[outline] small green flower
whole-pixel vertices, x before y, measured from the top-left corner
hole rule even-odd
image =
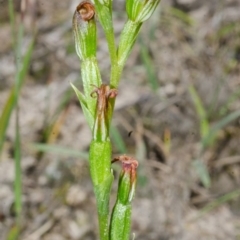
[[[95,9],[92,3],[87,1],[83,1],[85,2],[80,3],[76,9],[76,10],[73,17],[73,30],[74,34],[76,51],[80,59],[80,60],[84,60],[90,57],[95,57],[96,55],[96,47],[97,43],[96,38],[96,22],[94,17],[95,15]]]
[[[161,0],[127,0],[126,3],[126,8],[129,19],[135,22],[143,22],[147,20],[153,13],[160,1]]]
[[[77,53],[81,61],[81,74],[83,83],[84,93],[79,92],[77,88],[72,85],[78,97],[83,110],[85,116],[91,129],[93,129],[94,119],[95,114],[96,110],[96,99],[92,98],[90,95],[92,91],[92,85],[99,86],[101,85],[101,77],[96,57],[97,42],[96,33],[95,9],[92,3],[88,1],[84,1],[77,6],[77,7],[73,17],[73,28],[76,50]]]
[[[129,240],[130,229],[131,225],[131,205],[134,195],[136,187],[137,176],[137,172],[138,162],[133,158],[124,155],[117,158],[115,158],[112,162],[120,161],[122,164],[122,171],[119,178],[118,187],[118,193],[117,198],[112,214],[110,230],[110,240],[116,240],[120,239],[123,240]]]
[[[111,223],[110,230],[110,240],[118,240],[120,235],[122,240],[128,240],[130,235],[131,215],[131,203],[133,199],[135,193],[137,176],[136,170],[138,166],[138,161],[133,158],[124,155],[116,158],[111,162],[120,161],[122,164],[122,171],[119,178],[118,191],[117,199],[112,213]]]
[[[122,170],[119,178],[118,193],[118,199],[121,203],[126,204],[130,203],[133,199],[135,191],[137,175],[136,170],[138,166],[138,162],[134,158],[124,155],[114,159],[112,162],[120,161],[122,164]]]
[[[143,22],[147,20],[153,13],[160,1],[161,0],[126,0],[126,7],[127,13],[129,18],[125,24],[123,31],[121,32],[118,50],[117,51],[118,63],[120,68],[122,69],[130,53],[138,35],[140,29]]]
[[[111,106],[110,98],[115,98],[117,94],[117,90],[115,89],[110,89],[109,85],[102,84],[99,88],[97,86],[96,88],[91,94],[92,97],[95,92],[97,95],[97,106],[96,111],[95,122],[93,130],[93,139],[97,141],[104,141],[108,140],[109,135],[110,121],[110,117],[112,114],[112,110],[113,110]]]

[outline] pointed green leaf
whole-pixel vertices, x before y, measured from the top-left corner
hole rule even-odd
[[[85,99],[86,104],[87,104],[89,110],[94,117],[96,110],[97,98],[93,98],[91,95],[92,92],[95,88],[100,86],[102,81],[101,82],[101,77],[97,61],[95,57],[91,57],[93,58],[89,58],[83,61],[81,65],[81,73],[83,84]]]
[[[160,1],[161,0],[127,0],[126,3],[126,8],[129,19],[130,19],[135,22],[137,22],[139,23],[147,20],[153,13],[158,5]]]
[[[14,240],[18,239],[20,232],[20,230],[18,226],[13,226],[8,233],[7,238],[7,240]]]
[[[96,36],[96,29],[95,12],[94,7],[92,3],[87,1],[82,1],[77,7],[73,17],[73,30],[75,43],[76,51],[78,55],[81,60],[84,60],[90,57],[96,56],[96,43],[97,45]]]
[[[85,96],[71,83],[70,83],[78,98],[80,103],[85,117],[91,129],[93,129],[94,121],[94,117],[89,110],[87,106],[87,104],[85,100]]]
[[[217,135],[218,132],[228,124],[233,121],[240,117],[240,110],[233,112],[222,119],[213,126],[210,129],[208,133],[202,141],[203,148],[207,147],[208,145],[212,144]]]
[[[198,159],[193,162],[193,165],[196,171],[199,176],[202,183],[203,183],[204,187],[209,188],[211,185],[211,179],[208,171],[206,167],[202,161]]]
[[[48,152],[61,155],[61,156],[65,155],[71,157],[75,157],[80,158],[86,160],[88,160],[88,153],[80,151],[73,149],[68,148],[61,146],[53,145],[49,144],[37,143],[33,143],[29,145],[29,147],[41,152]]]
[[[126,145],[117,127],[113,125],[111,125],[110,129],[110,133],[114,143],[115,143],[115,145],[118,151],[122,153],[126,153],[127,151]]]
[[[189,92],[193,100],[194,105],[197,113],[200,120],[200,131],[201,137],[202,139],[206,137],[208,135],[209,131],[209,123],[207,118],[207,114],[204,107],[202,102],[196,90],[192,84],[189,88]]]

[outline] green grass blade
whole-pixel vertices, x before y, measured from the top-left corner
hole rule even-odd
[[[200,134],[202,139],[208,134],[209,130],[209,123],[207,118],[207,114],[204,107],[202,102],[196,90],[192,84],[189,88],[189,92],[191,96],[197,113],[200,120]]]
[[[93,116],[88,108],[87,104],[85,100],[85,96],[71,83],[70,83],[77,96],[79,101],[82,108],[82,110],[86,119],[88,124],[89,124],[90,128],[93,129],[94,121],[94,116]]]
[[[146,161],[147,157],[147,147],[144,141],[141,137],[139,137],[136,145],[136,149],[135,153],[136,159],[137,159],[139,163],[138,172],[138,182],[139,186],[143,187],[147,185],[148,183],[148,179],[147,175],[145,171],[147,171],[142,167],[141,163],[145,163],[143,162]]]
[[[237,100],[239,99],[240,95],[240,88],[237,88],[229,97],[226,103],[227,104],[225,104],[221,107],[219,112],[221,116],[225,115],[228,111],[228,109],[232,103],[233,103]]]
[[[194,220],[198,219],[198,218],[203,216],[204,215],[208,213],[214,209],[229,201],[233,200],[239,197],[240,195],[240,190],[236,190],[236,191],[231,192],[224,195],[215,200],[208,204],[200,210],[200,212],[198,216]]]
[[[23,61],[22,56],[22,43],[24,30],[23,25],[21,22],[18,27],[17,37],[17,41],[15,45],[15,62],[16,68],[15,83],[17,87],[19,87],[20,81],[20,70],[24,63],[21,61]]]
[[[61,146],[52,145],[46,144],[36,143],[32,143],[34,144],[30,144],[29,147],[34,149],[35,150],[42,152],[59,154],[60,155],[65,155],[65,156],[81,158],[85,160],[88,160],[88,153],[71,149],[69,148],[65,148]]]
[[[20,231],[18,226],[13,226],[10,230],[7,237],[7,240],[17,240],[19,236]]]
[[[15,205],[15,210],[17,218],[17,222],[20,223],[20,217],[22,209],[22,179],[21,174],[22,176],[21,167],[21,147],[19,127],[18,111],[17,109],[16,124],[16,128],[15,132],[16,136],[14,147],[14,151],[15,167],[15,172],[14,187]]]
[[[227,125],[231,122],[235,120],[239,117],[240,117],[240,110],[238,110],[228,115],[222,119],[213,126],[205,137],[202,142],[204,148],[208,146],[213,143],[213,142],[216,137],[218,132]]]
[[[11,114],[15,106],[15,86],[13,86],[10,92],[7,100],[3,108],[3,110],[0,117],[0,156],[1,154],[7,128]],[[34,40],[32,40],[24,57],[22,63],[23,61],[23,64],[21,70],[17,73],[18,85],[18,89],[20,90],[22,86],[29,67],[34,44]]]
[[[232,22],[222,26],[217,32],[216,34],[216,38],[219,39],[227,37],[235,31],[236,31],[239,26],[238,22],[236,21],[237,22]]]
[[[118,130],[117,127],[116,127],[113,125],[111,125],[110,132],[111,137],[112,135],[112,139],[115,144],[115,145],[120,153],[126,153],[127,151],[125,143]]]
[[[21,71],[20,69],[19,76],[19,86],[22,87],[24,81],[30,65],[30,61],[32,56],[33,49],[34,47],[35,39],[33,38],[29,44],[27,51],[22,60]]]
[[[15,15],[14,11],[13,0],[8,0],[8,10],[10,22],[12,34],[12,44],[14,51],[15,49],[16,45],[15,38],[16,40],[15,33]]]
[[[203,184],[205,188],[209,188],[211,185],[211,179],[208,171],[206,167],[202,161],[198,159],[193,162],[193,165],[196,171],[199,176],[201,181]]]
[[[194,25],[194,21],[192,17],[187,13],[179,9],[175,8],[171,7],[173,8],[170,8],[170,13],[174,16],[180,20],[184,23],[191,26]]]
[[[156,91],[159,87],[158,79],[157,79],[155,70],[154,69],[154,65],[152,60],[150,56],[149,55],[147,48],[141,39],[140,40],[140,45],[141,45],[140,49],[141,58],[142,60],[147,73],[147,78],[150,85],[153,91]]]
[[[9,121],[11,113],[14,107],[15,101],[15,88],[12,88],[8,98],[3,109],[2,113],[0,117],[0,153],[1,153],[3,145],[5,139],[5,135],[6,131]]]

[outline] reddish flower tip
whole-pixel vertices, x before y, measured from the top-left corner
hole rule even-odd
[[[119,161],[122,163],[122,174],[126,173],[130,174],[131,183],[135,182],[136,180],[136,170],[138,166],[138,161],[132,157],[126,155],[122,155],[122,156],[117,157],[112,160],[112,163]]]
[[[95,10],[94,5],[90,2],[88,1],[84,1],[82,2],[77,6],[76,11],[81,17],[84,21],[88,21],[92,19],[93,18],[95,14]]]

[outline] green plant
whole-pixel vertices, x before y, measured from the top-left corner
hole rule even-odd
[[[200,178],[200,179],[205,187],[208,188],[211,186],[211,179],[206,166],[204,164],[202,160],[202,156],[206,149],[213,145],[217,138],[219,131],[225,127],[231,122],[235,120],[240,117],[240,111],[238,110],[234,112],[227,114],[224,116],[213,125],[211,126],[209,121],[208,118],[208,114],[206,110],[205,109],[200,97],[197,92],[193,85],[192,84],[189,88],[189,92],[191,96],[198,116],[200,125],[201,146],[198,157],[196,160],[194,160],[193,164]]]
[[[12,33],[12,47],[14,54],[15,64],[15,68],[14,85],[11,90],[1,113],[0,118],[0,158],[1,154],[5,140],[6,132],[11,115],[14,109],[16,110],[15,125],[14,154],[15,168],[14,191],[14,209],[16,216],[16,223],[10,231],[8,235],[9,240],[17,238],[19,234],[20,228],[20,220],[22,209],[22,198],[21,157],[21,142],[19,122],[19,107],[18,100],[20,95],[20,91],[24,83],[25,78],[30,65],[30,61],[32,54],[35,38],[35,31],[33,32],[33,36],[30,42],[24,55],[23,56],[22,49],[22,45],[24,33],[24,26],[23,21],[25,12],[21,11],[22,17],[20,21],[16,21],[16,17],[12,0],[8,0],[8,8]]]
[[[230,192],[221,196],[207,204],[201,209],[199,213],[192,221],[194,221],[206,214],[218,207],[222,205],[227,202],[237,199],[240,195],[240,191],[239,190],[235,190],[235,191]]]
[[[118,161],[122,162],[122,171],[120,175],[119,180],[117,199],[111,215],[110,224],[109,223],[110,214],[109,209],[109,202],[111,186],[113,181],[113,176],[111,168],[111,154],[112,150],[109,136],[111,120],[112,118],[117,90],[123,68],[134,44],[142,24],[145,21],[152,15],[160,0],[126,0],[126,8],[128,19],[121,34],[118,47],[116,46],[115,41],[112,17],[112,0],[95,0],[93,5],[90,1],[84,1],[78,5],[73,17],[73,28],[75,40],[76,51],[81,61],[81,74],[83,83],[84,95],[72,83],[72,86],[80,102],[83,112],[92,131],[92,141],[90,145],[89,161],[90,165],[90,171],[97,203],[99,225],[100,239],[103,240],[109,239],[113,240],[120,239],[122,240],[129,239],[131,219],[131,204],[135,190],[137,161],[130,157],[124,155],[114,159],[113,162]],[[101,76],[96,58],[97,40],[95,15],[97,17],[105,33],[108,46],[111,64],[110,85],[102,84]],[[124,149],[122,143],[120,148]]]

